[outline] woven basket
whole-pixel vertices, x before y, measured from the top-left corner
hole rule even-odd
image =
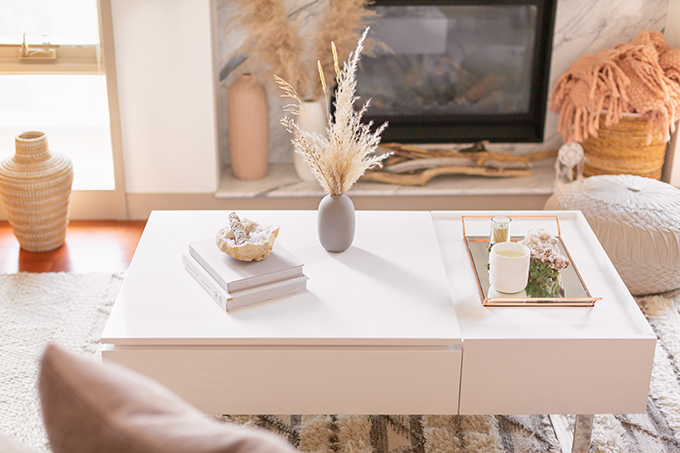
[[[50,152],[46,136],[41,132],[30,131],[17,136],[15,140],[16,154],[0,163],[0,194],[12,229],[22,249],[33,252],[43,252],[56,249],[65,243],[66,230],[68,223],[68,210],[73,178],[73,167],[69,158],[60,154]]]
[[[583,144],[585,155],[584,175],[589,176],[609,174],[628,174],[660,180],[665,157],[667,143],[654,136],[651,143],[647,143],[649,124],[640,114],[626,114],[618,123],[611,126],[604,126],[604,116],[601,117],[598,132],[598,137],[589,137]]]

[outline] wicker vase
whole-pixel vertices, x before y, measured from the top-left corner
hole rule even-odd
[[[651,143],[647,143],[649,124],[640,114],[626,114],[618,123],[611,126],[604,126],[604,117],[601,118],[597,137],[589,137],[583,144],[585,155],[584,175],[589,176],[609,174],[626,174],[646,177],[654,179],[660,179],[666,151],[666,142],[661,140],[654,136]]]
[[[73,166],[69,158],[49,151],[47,139],[44,133],[31,131],[23,133],[15,138],[16,154],[0,163],[0,192],[11,227],[22,249],[33,252],[43,252],[56,249],[64,244],[68,219],[69,200],[73,181]]]
[[[230,87],[228,93],[228,119],[229,141],[232,170],[236,178],[242,180],[255,180],[263,178],[267,174],[269,153],[269,132],[268,103],[264,86],[251,75],[245,74],[238,78]]]

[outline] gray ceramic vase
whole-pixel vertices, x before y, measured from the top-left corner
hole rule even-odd
[[[355,229],[355,209],[352,201],[347,195],[343,194],[338,196],[328,194],[320,202],[317,216],[318,234],[321,245],[327,250],[331,252],[341,252],[350,247],[353,241]]]

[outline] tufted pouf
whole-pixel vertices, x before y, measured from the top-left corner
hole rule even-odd
[[[654,294],[680,288],[680,189],[657,180],[631,175],[605,175],[591,177],[561,186],[546,202],[545,210],[581,210],[632,295]]]

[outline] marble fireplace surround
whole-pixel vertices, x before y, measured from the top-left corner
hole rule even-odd
[[[676,0],[626,0],[622,2],[612,2],[608,0],[558,0],[557,6],[550,73],[550,92],[556,80],[576,58],[626,42],[645,29],[665,31],[670,6],[674,7]],[[219,84],[218,95],[218,136],[219,156],[224,165],[217,196],[226,198],[259,196],[274,197],[317,196],[322,192],[316,184],[299,182],[291,166],[293,152],[288,134],[279,123],[283,112],[282,103],[273,85],[267,87],[270,110],[270,169],[268,177],[259,181],[237,181],[230,173],[226,108],[227,87],[240,74],[237,70]],[[465,194],[490,195],[494,193],[537,195],[549,196],[552,192],[554,175],[551,161],[544,161],[536,167],[534,178],[492,180],[481,178],[457,177],[439,178],[430,182],[426,188],[413,188],[380,184],[360,183],[352,189],[355,195],[375,196],[388,195],[430,195]],[[493,144],[493,149],[519,153],[558,148],[563,142],[557,130],[557,114],[548,110],[546,117],[544,139],[543,143],[521,144]],[[223,33],[217,35],[217,59],[218,69],[222,67],[242,40],[241,36]],[[227,0],[218,0],[216,4],[217,30],[225,30],[224,24],[233,13],[233,4]],[[284,1],[294,7],[307,1]],[[676,44],[666,32],[671,45],[680,48],[680,38]],[[675,171],[670,178],[676,178]],[[672,154],[668,160],[672,162]]]

